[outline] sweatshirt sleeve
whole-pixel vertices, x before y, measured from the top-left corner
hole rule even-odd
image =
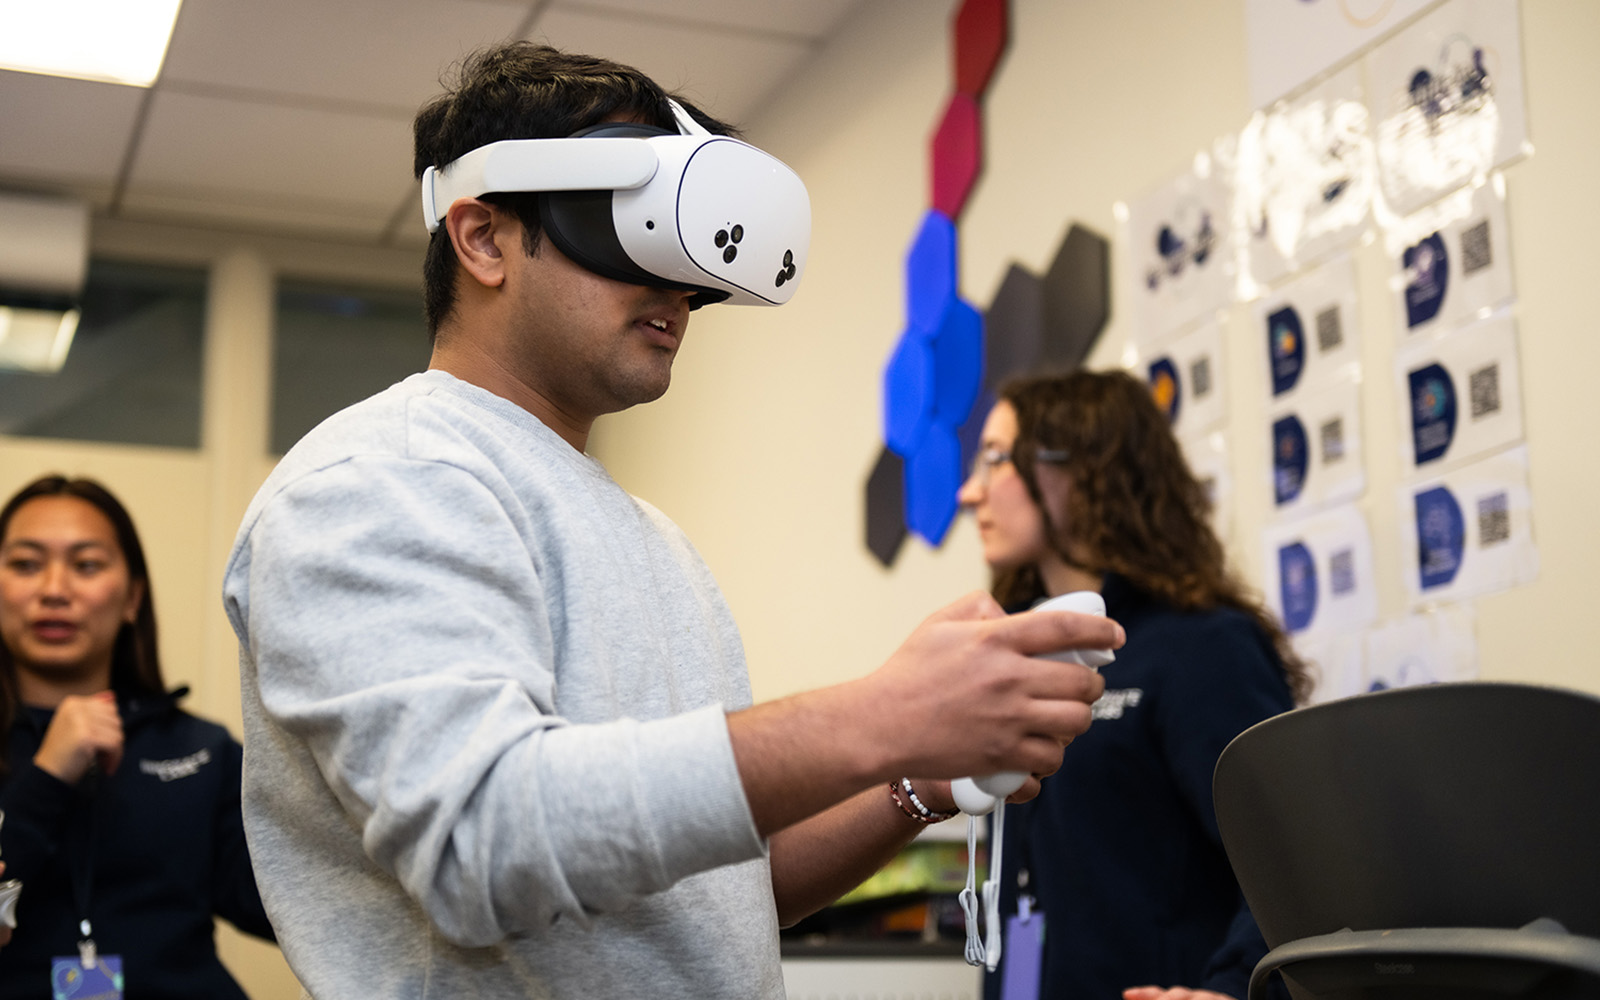
[[[274,933],[260,898],[243,828],[240,791],[241,779],[241,746],[225,734],[218,747],[218,756],[225,773],[214,808],[213,820],[212,905],[213,911],[243,932],[268,940],[274,940]]]
[[[506,501],[472,475],[447,463],[385,457],[348,460],[295,481],[264,503],[229,574],[247,573],[249,595],[230,587],[229,611],[254,663],[260,701],[269,723],[303,745],[359,833],[366,856],[395,877],[446,938],[468,947],[485,945],[563,917],[580,923],[701,870],[759,857],[764,849],[744,799],[722,710],[715,705],[654,720],[619,719],[576,724],[556,715],[556,642],[548,588],[561,586],[551,567],[539,565]]]

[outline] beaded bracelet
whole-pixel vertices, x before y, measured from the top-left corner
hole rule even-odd
[[[916,795],[909,778],[903,778],[889,783],[889,791],[892,800],[901,811],[913,820],[926,825],[945,821],[959,814],[959,809],[946,812],[937,812],[930,809]]]

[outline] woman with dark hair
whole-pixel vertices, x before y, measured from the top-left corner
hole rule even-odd
[[[1277,623],[1226,566],[1223,548],[1209,524],[1210,503],[1145,384],[1127,372],[1082,372],[1021,380],[1004,387],[983,428],[980,454],[958,497],[975,514],[996,597],[1010,612],[1024,610],[1043,599],[1071,591],[1098,590],[1128,642],[1102,671],[1107,684],[1088,732],[1076,740],[1036,800],[1013,808],[1003,850],[1002,911],[1017,914],[1019,892],[1045,922],[1040,997],[1148,1000],[1163,992],[1141,984],[1183,984],[1243,998],[1250,972],[1265,950],[1221,846],[1211,795],[1211,775],[1222,748],[1243,729],[1306,699],[1312,680]],[[985,996],[1000,996],[1000,976],[988,976]]]
[[[74,983],[76,996],[103,980],[117,985],[117,995],[208,998],[245,996],[216,957],[212,916],[221,915],[246,932],[271,940],[272,932],[259,899],[245,844],[240,809],[241,748],[222,727],[196,718],[176,707],[188,689],[167,692],[161,673],[149,576],[138,535],[128,513],[112,494],[92,480],[47,476],[27,485],[0,510],[0,856],[22,886],[12,938],[0,951],[0,1000],[48,997]]]

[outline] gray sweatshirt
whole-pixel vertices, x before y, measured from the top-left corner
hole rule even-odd
[[[316,998],[782,997],[776,919],[767,858],[741,789],[723,713],[751,703],[741,641],[709,572],[680,530],[522,408],[437,370],[417,375],[326,420],[288,453],[249,506],[225,574],[224,605],[241,643],[246,826],[261,892],[290,966]]]

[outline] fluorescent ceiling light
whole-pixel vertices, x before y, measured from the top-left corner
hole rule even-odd
[[[57,373],[64,364],[73,341],[80,317],[77,309],[63,311],[0,306],[0,369],[14,369],[43,374]]]
[[[34,73],[148,87],[159,75],[182,0],[0,0],[0,68]]]

